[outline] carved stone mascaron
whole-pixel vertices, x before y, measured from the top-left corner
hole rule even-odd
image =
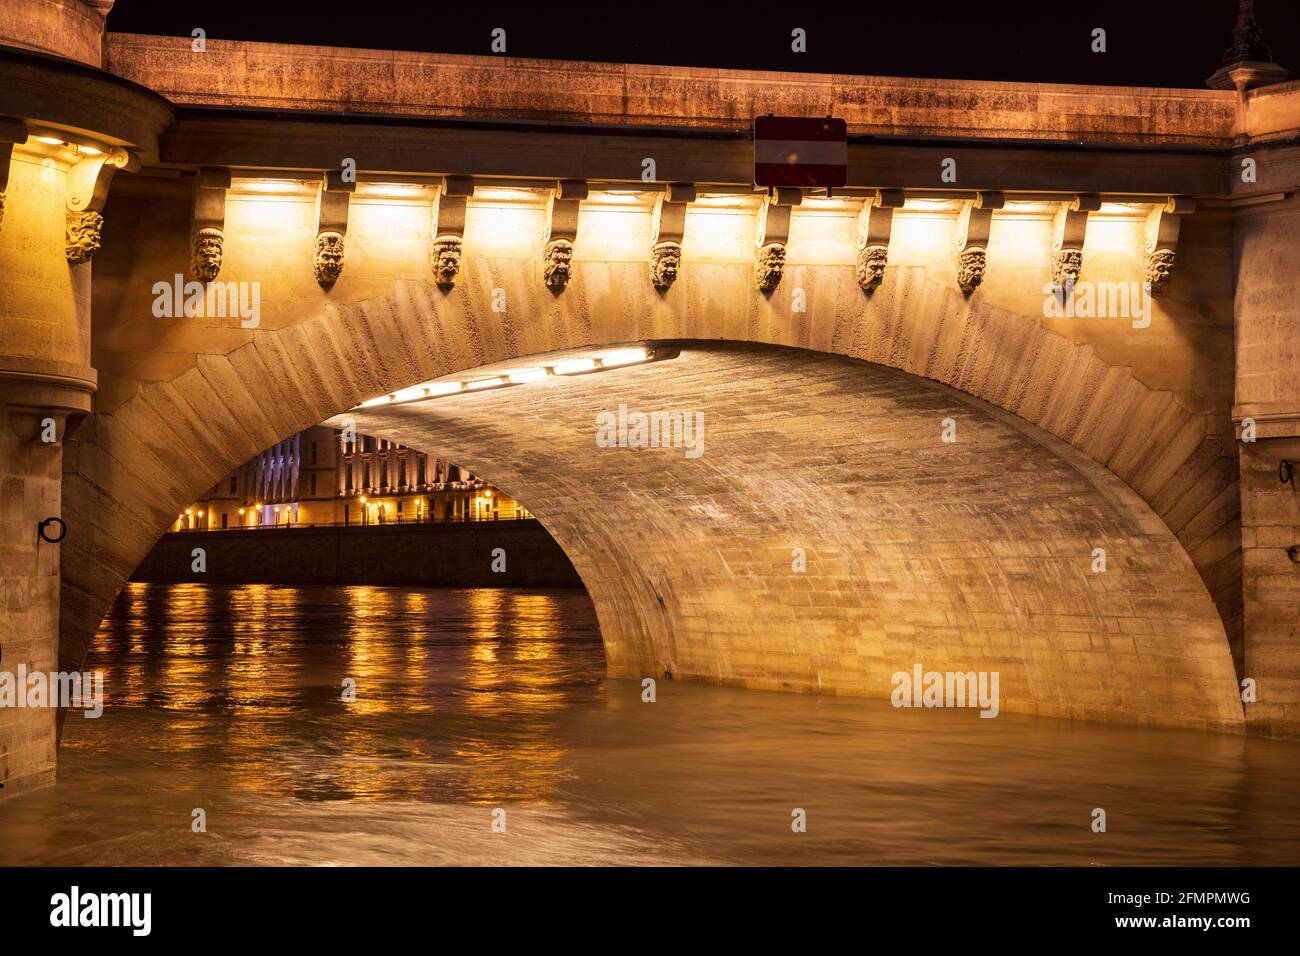
[[[100,247],[103,218],[100,213],[91,211],[83,212],[68,212],[66,219],[65,246],[66,256],[69,262],[76,264],[88,262]]]
[[[973,293],[982,283],[986,267],[987,259],[985,249],[971,248],[959,252],[958,259],[957,280],[962,291],[967,294]]]
[[[680,265],[682,251],[680,243],[665,240],[655,244],[651,253],[651,274],[652,282],[656,289],[664,290],[670,287],[676,279]]]
[[[433,242],[431,253],[431,265],[436,285],[445,288],[453,286],[460,269],[463,243],[461,238],[456,236],[438,236]]]
[[[342,271],[345,247],[343,234],[337,232],[327,231],[317,236],[314,263],[315,278],[322,283],[332,283],[338,279]]]
[[[549,241],[544,250],[543,278],[547,286],[556,292],[565,288],[571,275],[573,250],[573,245],[570,240],[561,238]]]
[[[757,287],[762,293],[771,293],[780,282],[783,275],[786,253],[786,246],[781,243],[770,243],[757,250],[755,268],[755,279]]]
[[[192,271],[196,279],[205,282],[215,280],[220,273],[223,253],[223,233],[219,228],[207,227],[197,231],[194,237],[192,255]]]

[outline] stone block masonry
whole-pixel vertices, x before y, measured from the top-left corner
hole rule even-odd
[[[1243,732],[1245,720],[1226,632],[1204,583],[1176,537],[1137,493],[1085,454],[1019,417],[943,385],[879,365],[803,350],[697,341],[664,362],[432,400],[354,410],[358,429],[459,462],[528,504],[572,559],[595,605],[611,675],[632,678],[661,675],[728,686],[888,698],[891,674],[921,664],[943,670],[1000,672],[1003,712]],[[708,436],[698,459],[674,447],[600,447],[596,440],[599,413],[622,405],[651,412],[677,410],[702,414]],[[941,439],[945,418],[957,423],[956,442]],[[1097,547],[1108,554],[1105,572],[1093,571]]]
[[[23,440],[37,425],[35,418],[11,406],[0,404],[0,671],[16,673],[23,664],[29,672],[48,671],[54,667],[58,628],[59,546],[38,541],[35,529],[39,520],[58,513],[60,462],[59,449]],[[0,707],[0,799],[53,781],[55,765],[54,710]]]

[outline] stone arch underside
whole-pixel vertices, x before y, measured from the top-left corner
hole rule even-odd
[[[595,603],[612,675],[630,677],[664,675],[739,686],[887,697],[895,671],[998,671],[1006,710],[1047,715],[1239,729],[1243,718],[1225,632],[1206,590],[1178,541],[1133,490],[1068,445],[987,403],[892,369],[811,352],[766,347],[687,343],[678,357],[646,366],[353,413],[359,429],[460,461],[527,503],[574,562]],[[597,447],[596,415],[623,404],[630,410],[704,415],[704,453],[692,460],[679,448]],[[958,442],[939,440],[944,418],[957,421]],[[1093,548],[1107,549],[1107,571],[1093,573]],[[807,569],[795,572],[796,548],[802,549]]]
[[[450,372],[558,349],[656,339],[720,339],[787,345],[863,359],[930,378],[986,400],[1057,436],[1125,481],[1175,535],[1218,605],[1230,634],[1239,623],[1240,565],[1219,532],[1236,519],[1236,482],[1208,416],[1188,411],[1169,393],[1149,389],[1124,368],[1106,366],[1091,349],[1043,328],[1039,321],[965,299],[918,267],[892,267],[884,285],[868,298],[858,289],[852,267],[793,265],[771,299],[749,292],[753,270],[733,264],[695,265],[665,295],[656,294],[646,280],[644,263],[578,262],[567,292],[555,297],[540,282],[536,262],[468,258],[457,286],[448,293],[427,283],[398,281],[391,294],[318,310],[282,327],[222,334],[219,348],[187,358],[180,374],[138,380],[129,399],[88,419],[68,443],[63,512],[75,530],[64,545],[61,658],[67,667],[79,664],[108,604],[178,510],[223,474],[274,442],[380,393]],[[191,345],[171,346],[169,331],[154,324],[148,347],[171,358]],[[801,283],[812,292],[807,313],[791,313],[787,290]],[[492,312],[492,289],[509,289],[511,311]],[[97,357],[103,385],[117,374]]]

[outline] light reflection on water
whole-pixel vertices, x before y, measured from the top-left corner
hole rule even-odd
[[[657,703],[642,703],[639,683],[603,679],[604,661],[591,604],[581,592],[132,584],[106,620],[88,665],[104,670],[108,705],[100,720],[68,717],[58,786],[0,805],[0,863],[187,864],[665,863],[670,862],[864,863],[1291,864],[1300,846],[1300,743],[1041,720],[1006,715],[983,721],[972,712],[894,710],[885,702],[744,691],[659,681]],[[798,806],[808,813],[808,833],[792,834],[789,813]],[[1089,827],[1094,806],[1108,811],[1108,833],[1096,835]],[[507,808],[508,833],[491,833],[491,810]],[[207,811],[208,833],[191,833],[191,810]],[[341,700],[343,678],[356,679],[357,701]]]

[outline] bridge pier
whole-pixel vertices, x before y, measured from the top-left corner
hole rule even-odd
[[[58,659],[61,544],[41,540],[38,524],[61,513],[63,444],[68,418],[89,414],[97,375],[90,365],[90,263],[72,264],[66,260],[67,197],[69,164],[43,142],[25,147],[26,131],[11,136],[20,141],[8,162],[4,217],[0,225],[0,294],[2,330],[0,337],[0,671],[14,675],[21,666],[29,673],[55,671]],[[52,781],[56,762],[55,710],[15,706],[17,701],[4,701],[0,709],[0,786],[5,797]]]
[[[1300,197],[1274,192],[1281,186],[1294,191],[1300,162],[1300,150],[1293,147],[1262,161],[1263,176],[1247,195],[1270,195],[1275,201],[1243,206],[1236,215],[1236,400],[1232,411],[1239,441],[1245,652],[1243,679],[1254,681],[1255,700],[1246,706],[1249,728],[1258,734],[1300,734],[1300,319],[1297,312],[1300,270]]]
[[[59,513],[61,482],[61,452],[57,445],[46,445],[32,438],[46,418],[57,423],[58,409],[19,404],[24,398],[0,372],[0,388],[8,400],[0,405],[0,647],[0,671],[14,675],[22,665],[29,672],[54,670],[58,655],[60,576],[58,545],[41,543],[37,531],[39,521]],[[53,782],[56,757],[55,710],[44,708],[20,708],[4,697],[23,688],[0,690],[0,793],[0,799]]]
[[[0,43],[35,50],[59,59],[0,54],[0,314],[0,671],[9,678],[0,688],[0,799],[53,782],[57,747],[57,711],[50,706],[26,707],[1,695],[22,693],[14,675],[59,670],[62,570],[61,524],[66,432],[91,415],[98,376],[91,359],[92,261],[102,242],[102,211],[113,174],[157,156],[157,137],[172,113],[161,98],[100,71],[106,2],[53,4],[22,0],[1,26]],[[73,541],[80,528],[67,531]]]

